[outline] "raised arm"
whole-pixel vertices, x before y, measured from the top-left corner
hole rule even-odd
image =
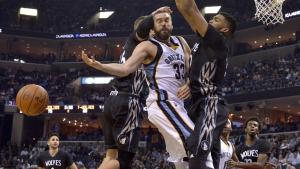
[[[195,32],[200,34],[203,38],[204,37],[206,33],[208,28],[208,24],[204,17],[199,10],[194,0],[174,0],[176,1],[176,5],[178,9],[190,26]]]

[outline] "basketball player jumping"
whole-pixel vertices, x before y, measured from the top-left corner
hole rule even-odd
[[[73,161],[71,155],[66,152],[59,150],[59,138],[58,134],[54,133],[51,133],[48,138],[48,143],[49,151],[45,151],[40,154],[37,159],[37,164],[39,169],[77,169],[77,167]]]
[[[189,74],[192,97],[192,105],[189,114],[191,118],[195,123],[195,129],[187,141],[188,148],[190,152],[190,156],[189,165],[190,169],[217,168],[219,167],[219,152],[220,150],[219,137],[226,123],[228,115],[228,111],[225,110],[226,105],[222,95],[222,82],[223,82],[227,66],[227,59],[231,54],[231,39],[235,31],[236,25],[235,21],[232,16],[226,13],[220,13],[213,17],[208,23],[197,7],[194,0],[176,0],[176,4],[178,9],[189,24],[192,29],[196,32],[199,37],[199,41],[194,46],[192,50],[191,69]],[[212,156],[214,166],[200,166],[206,162],[210,155]]]
[[[230,168],[234,168],[253,169],[264,169],[264,167],[268,167],[267,163],[268,157],[268,153],[270,153],[270,144],[266,141],[258,138],[258,135],[261,129],[261,124],[259,120],[260,119],[253,117],[255,118],[250,118],[246,121],[244,125],[244,129],[246,134],[245,142],[240,144],[236,149],[236,152],[239,162],[238,162],[231,160],[229,161],[228,166]]]
[[[107,73],[121,77],[127,76],[138,69],[143,63],[150,89],[147,100],[148,114],[148,118],[158,129],[163,136],[166,144],[166,148],[170,155],[169,160],[175,164],[176,169],[186,169],[188,164],[184,160],[187,155],[185,144],[185,139],[189,136],[195,126],[188,116],[184,106],[183,100],[189,97],[189,88],[186,83],[185,74],[188,69],[188,63],[190,54],[190,50],[185,40],[180,37],[170,36],[173,28],[171,16],[169,12],[161,12],[153,15],[154,23],[153,29],[155,33],[154,37],[137,45],[132,54],[126,62],[122,64],[103,64],[88,57],[83,51],[82,58],[85,63],[97,69]]]

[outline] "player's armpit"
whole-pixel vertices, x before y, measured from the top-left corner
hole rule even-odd
[[[190,26],[195,32],[200,34],[203,38],[205,36],[208,26],[208,24],[204,17],[199,10],[194,0],[176,0],[176,5],[178,9]]]

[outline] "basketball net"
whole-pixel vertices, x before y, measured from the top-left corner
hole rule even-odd
[[[282,10],[282,5],[285,0],[253,0],[255,1],[256,9],[255,18],[258,19],[259,22],[261,22],[266,25],[281,23],[281,25],[285,21],[283,17]]]

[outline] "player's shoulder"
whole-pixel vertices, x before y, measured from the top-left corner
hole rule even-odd
[[[234,142],[230,140],[228,140],[228,143],[232,146],[234,147]]]
[[[41,158],[48,157],[49,156],[49,152],[47,151],[42,151],[44,152],[40,152],[38,156]]]
[[[267,140],[263,139],[260,139],[260,138],[256,141],[256,146],[257,144],[258,148],[264,151],[268,151],[271,147],[271,145]]]
[[[188,46],[188,45],[184,37],[180,36],[174,36],[179,39],[179,40],[184,46]]]
[[[71,155],[67,152],[62,150],[59,150],[59,154],[64,156],[67,155]]]
[[[144,41],[139,44],[138,47],[143,49],[146,50],[154,50],[152,49],[157,47],[157,46],[156,42],[149,39],[149,40]]]
[[[182,36],[174,36],[183,41],[186,41],[184,37]]]
[[[235,144],[236,151],[244,151],[242,150],[247,148],[245,144],[244,143],[240,143],[236,145]]]
[[[263,145],[268,144],[270,143],[268,141],[264,139],[258,138],[256,142],[256,144],[260,145],[265,144]]]

